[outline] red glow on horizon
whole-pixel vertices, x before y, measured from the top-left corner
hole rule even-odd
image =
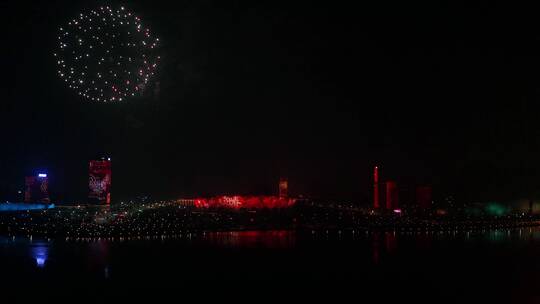
[[[260,209],[267,208],[271,209],[278,208],[285,208],[293,206],[297,200],[292,199],[272,196],[220,196],[206,199],[204,198],[199,198],[194,200],[194,206],[197,208],[216,208],[239,209],[245,208],[246,209]]]

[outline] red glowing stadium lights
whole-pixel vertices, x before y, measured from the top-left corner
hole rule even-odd
[[[200,208],[215,208],[238,209],[262,209],[266,208],[270,209],[291,207],[295,204],[295,200],[288,198],[282,198],[274,196],[218,196],[220,197],[207,198],[209,199],[201,198],[195,199],[194,202],[195,207]]]

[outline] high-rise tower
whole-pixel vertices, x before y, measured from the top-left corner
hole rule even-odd
[[[374,179],[373,204],[373,208],[376,209],[380,208],[379,199],[379,191],[378,178],[379,180],[378,173],[378,166],[375,166],[374,169]]]
[[[110,157],[109,159],[95,160],[90,161],[89,168],[89,198],[90,202],[100,204],[110,204],[111,196],[111,162]]]

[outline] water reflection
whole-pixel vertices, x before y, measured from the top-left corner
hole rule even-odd
[[[397,248],[397,242],[396,233],[394,232],[386,232],[384,233],[385,243],[385,248],[386,252],[391,253],[395,252]]]
[[[213,245],[229,247],[252,248],[290,248],[294,247],[296,240],[296,233],[293,231],[236,231],[232,232],[212,232],[203,234],[200,240]]]
[[[397,234],[394,232],[375,232],[371,234],[371,251],[372,261],[374,265],[380,264],[381,254],[392,254],[396,251],[398,246],[397,239]]]
[[[512,244],[540,243],[540,227],[527,227],[511,229],[459,230],[437,231],[369,231],[360,230],[352,231],[326,230],[301,232],[295,231],[246,231],[224,232],[210,232],[194,234],[187,239],[171,240],[172,244],[177,242],[179,248],[205,248],[208,244],[212,247],[278,249],[292,249],[313,245],[331,248],[337,246],[350,246],[350,248],[360,248],[366,255],[367,261],[375,265],[384,264],[386,260],[399,256],[412,250],[424,252],[435,250],[442,243],[461,247],[460,243],[476,244],[513,242]],[[112,263],[111,257],[114,250],[121,250],[117,244],[129,244],[120,248],[129,247],[130,242],[96,241],[82,244],[77,242],[48,242],[44,240],[32,241],[32,238],[0,238],[0,249],[4,250],[5,254],[17,248],[23,251],[25,255],[31,257],[33,265],[38,268],[49,268],[49,250],[54,247],[57,252],[64,252],[58,246],[68,248],[81,248],[84,256],[84,267],[88,270],[99,270],[101,278],[110,278],[115,276],[112,271],[116,269]],[[160,246],[156,242],[141,242],[149,248],[156,248]],[[140,240],[133,243],[141,245]]]
[[[89,244],[88,250],[90,254],[87,256],[87,260],[86,265],[89,270],[94,269],[103,269],[103,277],[107,280],[110,276],[109,261],[109,242],[103,241],[98,241]]]
[[[374,233],[372,236],[372,242],[371,246],[372,252],[372,260],[375,265],[379,264],[380,258],[380,248],[379,250],[380,244],[380,234],[378,233]]]
[[[30,248],[30,252],[31,256],[35,261],[37,267],[40,268],[44,268],[46,264],[46,262],[48,258],[49,248],[47,243],[36,243],[38,244],[33,244]]]
[[[201,281],[214,280],[221,286],[229,281],[232,288],[244,287],[251,283],[265,287],[279,283],[286,286],[319,280],[337,282],[339,286],[338,292],[345,290],[340,282],[351,282],[356,296],[375,294],[382,297],[391,281],[393,293],[400,297],[421,287],[435,299],[454,294],[453,289],[464,293],[472,291],[498,295],[503,291],[520,296],[535,295],[539,265],[536,258],[540,255],[540,228],[528,228],[515,229],[427,231],[389,231],[351,230],[266,231],[194,233],[188,237],[164,241],[158,240],[106,241],[79,242],[62,240],[50,242],[20,237],[0,238],[0,266],[3,276],[9,279],[11,286],[60,286],[67,291],[83,286],[103,295],[105,290],[116,290],[124,296],[124,290],[170,290],[174,293],[194,290],[191,286],[216,286]],[[528,303],[518,298],[506,303]],[[483,294],[478,302],[490,302]]]

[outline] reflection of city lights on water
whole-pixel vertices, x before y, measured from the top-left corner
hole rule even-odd
[[[37,267],[41,268],[45,267],[46,262],[48,257],[48,252],[49,248],[48,247],[44,245],[39,244],[37,245],[32,247],[31,250],[31,256],[35,259],[36,265]]]
[[[46,258],[42,257],[36,257],[36,262],[37,266],[41,268],[45,266],[45,264]]]

